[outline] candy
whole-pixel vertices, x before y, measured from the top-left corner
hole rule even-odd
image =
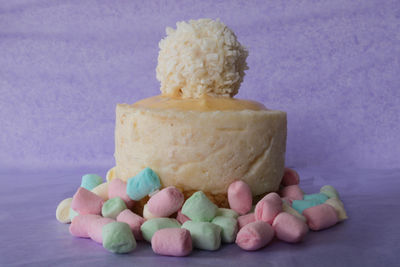
[[[73,218],[70,225],[69,229],[70,233],[74,236],[86,238],[89,238],[88,231],[90,227],[90,226],[94,220],[101,218],[101,216],[92,214],[86,214],[82,215],[78,215]]]
[[[102,198],[82,187],[80,187],[77,191],[73,197],[72,203],[71,204],[71,208],[80,214],[101,214],[101,211],[104,201]]]
[[[287,202],[283,201],[282,207],[282,211],[285,212],[286,212],[296,217],[304,222],[306,222],[306,218],[296,210],[291,207]]]
[[[151,197],[147,203],[147,207],[151,214],[160,217],[167,217],[178,211],[181,208],[184,201],[184,196],[175,186],[170,186],[163,189]]]
[[[109,223],[102,227],[102,231],[103,247],[111,252],[116,253],[128,253],[132,251],[136,248],[136,241],[128,224],[121,222],[113,222]]]
[[[231,243],[235,242],[236,235],[238,231],[238,224],[236,219],[230,217],[216,216],[212,221],[212,223],[217,225],[221,227],[221,236],[222,242],[227,243]]]
[[[303,215],[306,217],[309,228],[315,231],[316,231],[328,228],[334,225],[339,221],[338,216],[334,208],[331,206],[327,204],[322,204],[312,207],[308,208],[303,211]]]
[[[255,221],[256,220],[255,217],[254,213],[250,213],[248,214],[237,217],[239,218],[237,219],[239,228],[240,229],[246,225],[250,223]]]
[[[141,230],[142,234],[143,237],[146,241],[151,242],[152,237],[155,232],[161,229],[168,228],[180,228],[181,226],[179,223],[176,219],[168,218],[156,218],[145,221],[141,226]]]
[[[231,209],[223,208],[218,208],[216,215],[217,218],[217,216],[230,217],[236,219],[238,218],[239,214],[235,211]]]
[[[112,180],[116,177],[115,172],[116,168],[115,166],[111,168],[107,171],[106,176],[106,181],[110,182]]]
[[[186,216],[187,215],[182,214],[181,210],[180,209],[177,213],[176,220],[177,218],[178,222],[182,224],[187,221],[191,219]]]
[[[257,204],[254,212],[256,221],[263,221],[272,224],[273,220],[278,213],[282,211],[282,201],[278,194],[273,192],[268,194],[261,199]]]
[[[148,208],[147,204],[145,204],[143,208],[143,217],[147,220],[149,220],[154,218],[158,218],[160,217],[156,216],[149,211]]]
[[[129,210],[130,209],[126,209],[120,213],[117,217],[116,220],[120,222],[124,222],[128,224],[130,227],[136,240],[143,240],[142,234],[141,231],[141,226],[145,221],[145,219]]]
[[[228,188],[228,200],[230,208],[238,213],[238,214],[243,215],[247,213],[251,210],[252,206],[252,195],[250,187],[244,182],[240,180],[239,180],[230,184]]]
[[[300,187],[297,185],[291,185],[284,187],[280,192],[281,196],[283,197],[287,197],[293,200],[303,200],[303,196],[304,194]]]
[[[106,182],[97,186],[91,190],[94,193],[99,196],[105,201],[107,201],[109,199],[108,194],[108,183]]]
[[[113,197],[115,198],[111,198],[105,202],[102,208],[102,215],[109,218],[116,219],[116,218],[119,214],[121,212],[126,209],[127,209],[125,202],[119,197]]]
[[[87,174],[82,176],[81,187],[82,187],[88,190],[92,190],[93,189],[97,186],[103,183],[103,178],[98,175],[94,174]]]
[[[90,223],[88,229],[88,236],[94,241],[98,243],[102,244],[103,240],[102,235],[102,227],[109,223],[115,222],[115,220],[108,218],[101,217],[90,221]]]
[[[298,173],[294,170],[289,168],[285,168],[284,170],[284,174],[281,183],[282,185],[287,186],[294,185],[298,185],[300,181],[300,178]]]
[[[339,193],[337,191],[333,186],[329,185],[327,185],[323,186],[320,190],[320,193],[322,193],[329,197],[330,198],[335,198],[340,199]]]
[[[257,250],[265,246],[273,239],[274,235],[274,230],[270,224],[263,221],[257,221],[248,224],[241,228],[237,235],[236,240],[236,244],[241,248],[245,250]]]
[[[109,182],[108,196],[110,199],[115,197],[119,197],[124,201],[128,209],[133,208],[134,202],[127,194],[127,184],[123,181],[117,178],[115,178]]]
[[[336,210],[338,217],[339,221],[342,221],[348,219],[348,217],[346,211],[345,211],[343,202],[339,199],[335,198],[330,198],[324,203],[331,206]]]
[[[197,222],[202,221],[211,221],[215,216],[217,212],[218,208],[214,203],[210,201],[202,191],[197,191],[189,198],[185,202],[182,208],[181,212],[192,220]]]
[[[315,201],[320,204],[326,203],[325,202],[328,198],[325,194],[321,193],[316,193],[318,194],[305,194],[303,197],[304,200],[310,200]]]
[[[164,228],[166,229],[161,229],[155,232],[151,240],[152,249],[156,254],[170,256],[186,256],[190,254],[192,250],[192,241],[190,233],[187,229],[179,228]]]
[[[275,218],[273,222],[272,226],[278,239],[282,240],[286,242],[293,243],[300,242],[304,238],[308,231],[308,227],[306,223],[293,215],[286,212],[280,212]]]
[[[296,210],[298,213],[302,214],[305,209],[319,205],[321,204],[317,201],[313,200],[293,200],[292,204],[292,208]]]
[[[186,221],[182,226],[182,228],[189,230],[191,235],[194,247],[199,249],[206,250],[216,250],[220,247],[221,243],[221,227],[215,224],[208,222],[204,222]]]
[[[147,195],[160,188],[161,186],[159,178],[157,174],[153,170],[149,168],[145,168],[135,176],[129,179],[127,185],[127,193],[130,198],[134,200],[139,201]]]
[[[64,223],[70,223],[71,221],[70,214],[70,210],[72,199],[73,198],[69,198],[62,200],[58,205],[56,211],[56,218],[59,222]]]

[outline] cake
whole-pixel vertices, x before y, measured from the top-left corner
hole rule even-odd
[[[133,104],[118,104],[116,108],[115,155],[116,166],[114,176],[126,181],[148,166],[159,175],[163,187],[174,185],[188,197],[196,191],[201,190],[219,206],[227,206],[226,188],[235,180],[243,180],[249,185],[254,197],[278,190],[283,175],[286,143],[286,112],[268,109],[261,103],[233,98],[238,92],[247,67],[246,60],[248,52],[237,40],[236,36],[228,27],[218,20],[200,19],[187,22],[178,22],[176,30],[167,27],[167,37],[160,42],[160,50],[158,58],[157,77],[161,84],[161,94],[141,100]]]

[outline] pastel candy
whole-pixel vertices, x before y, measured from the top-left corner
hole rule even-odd
[[[109,218],[116,219],[116,218],[119,214],[121,212],[126,209],[127,209],[125,202],[119,197],[115,197],[110,199],[105,202],[102,208],[102,215]]]
[[[292,204],[292,208],[296,210],[298,213],[302,214],[304,210],[321,204],[317,201],[313,200],[293,200]]]
[[[127,184],[123,181],[121,179],[115,178],[109,182],[108,196],[111,200],[111,198],[119,197],[124,201],[126,205],[129,209],[133,207],[134,205],[134,201],[128,196],[127,191]]]
[[[339,221],[338,216],[335,210],[332,206],[329,205],[324,203],[324,204],[319,205],[305,209],[302,214],[306,217],[309,228],[315,231],[317,231],[325,229],[330,227],[334,225]]]
[[[102,244],[103,240],[102,235],[102,227],[109,223],[115,222],[115,220],[108,218],[101,217],[91,221],[88,230],[88,236],[94,241],[98,243]]]
[[[71,208],[80,214],[101,214],[101,211],[104,201],[103,199],[92,192],[82,187],[80,187],[75,194],[71,203]]]
[[[247,213],[251,210],[252,206],[252,195],[250,187],[244,182],[240,180],[239,180],[230,184],[228,188],[228,200],[230,208],[238,213],[238,214],[243,215]]]
[[[71,221],[70,214],[70,210],[72,199],[73,198],[69,198],[62,200],[58,205],[56,211],[56,218],[59,222],[64,223],[70,223]]]
[[[235,211],[231,209],[223,208],[218,208],[216,215],[217,218],[217,216],[230,217],[236,219],[239,217],[239,214]]]
[[[208,222],[204,222],[186,221],[182,226],[182,228],[189,230],[191,235],[194,247],[200,249],[205,250],[209,250],[211,251],[216,250],[220,247],[221,243],[221,231],[222,231],[221,227],[215,224]]]
[[[109,223],[102,227],[102,231],[103,247],[111,252],[116,253],[128,253],[132,251],[136,248],[136,241],[128,224],[121,222],[113,222]]]
[[[296,210],[291,207],[287,202],[283,201],[282,207],[282,211],[285,212],[286,212],[296,217],[304,222],[306,222],[306,218]]]
[[[179,223],[176,219],[168,218],[156,218],[145,221],[141,226],[141,230],[142,234],[143,237],[146,241],[151,242],[152,237],[155,232],[161,229],[168,228],[180,228],[181,226]]]
[[[91,190],[94,193],[99,196],[105,201],[107,201],[109,199],[108,194],[108,183],[106,182],[97,186]]]
[[[336,198],[340,199],[339,193],[337,191],[333,186],[329,185],[327,185],[323,186],[320,190],[320,193],[322,193],[329,197],[330,198]]]
[[[265,246],[273,239],[274,235],[274,231],[272,227],[269,223],[262,221],[257,221],[248,224],[241,228],[238,233],[236,239],[236,244],[242,249],[251,251],[253,250],[257,250]]]
[[[149,199],[147,203],[147,207],[151,214],[160,217],[167,217],[178,211],[181,208],[184,201],[184,196],[175,186],[170,186],[163,189],[154,195]]]
[[[291,185],[284,187],[280,192],[281,196],[283,197],[287,197],[293,200],[303,200],[303,196],[304,194],[300,187],[297,185]]]
[[[277,214],[278,215],[282,210],[282,201],[278,194],[273,192],[268,194],[258,202],[255,208],[254,212],[256,221],[263,221],[272,224],[273,220]]]
[[[186,256],[190,254],[192,250],[192,241],[190,233],[187,229],[181,228],[164,228],[166,229],[161,229],[155,232],[151,240],[152,249],[156,254],[170,256]]]
[[[197,191],[189,198],[185,202],[182,208],[181,212],[192,220],[197,222],[202,221],[211,221],[215,216],[217,212],[218,208],[214,203],[210,201],[202,191]]]
[[[255,217],[254,213],[250,213],[248,214],[237,217],[239,218],[237,219],[239,228],[240,229],[246,225],[250,223],[255,221],[256,220]]]
[[[134,200],[138,201],[161,187],[160,181],[158,176],[151,168],[146,168],[140,172],[135,176],[129,179],[127,185],[127,193],[130,198]]]
[[[110,182],[112,180],[116,177],[115,172],[116,168],[115,166],[111,168],[107,171],[106,176],[106,181]]]
[[[141,231],[141,226],[145,221],[145,219],[129,210],[130,209],[126,209],[120,213],[117,217],[116,220],[120,222],[124,222],[128,224],[130,227],[136,240],[143,240],[142,234]]]
[[[101,216],[92,214],[85,214],[83,215],[78,215],[73,218],[70,225],[69,229],[70,233],[74,236],[85,238],[89,238],[88,231],[93,221],[98,219],[102,217]]]
[[[87,174],[82,176],[81,187],[82,187],[88,190],[92,190],[93,189],[97,186],[103,183],[103,179],[101,176],[94,174]]]
[[[276,237],[281,240],[286,242],[293,243],[300,242],[304,238],[308,231],[308,227],[306,223],[293,215],[286,212],[280,212],[275,218],[272,226],[275,232]]]
[[[75,211],[70,207],[69,210],[69,218],[71,222],[72,220],[75,216],[79,215],[79,213]]]
[[[230,217],[218,216],[212,220],[212,223],[217,225],[221,227],[221,238],[222,242],[227,243],[231,243],[235,242],[236,237],[238,230],[238,224],[236,219]]]
[[[303,197],[304,200],[313,200],[319,203],[320,204],[326,203],[325,202],[328,198],[325,194],[321,193],[316,193],[318,194],[305,194]]]
[[[330,198],[324,203],[331,206],[336,210],[338,217],[339,221],[342,221],[348,219],[347,213],[346,213],[343,202],[339,199],[335,198]]]
[[[300,181],[300,178],[298,173],[294,170],[289,168],[285,168],[284,170],[284,174],[282,179],[281,184],[285,186],[294,185],[298,185]]]
[[[147,220],[149,220],[154,218],[158,218],[160,217],[156,216],[149,211],[148,208],[147,204],[145,204],[143,208],[143,217]]]
[[[180,209],[177,213],[176,219],[177,219],[180,224],[182,224],[187,221],[191,219],[186,216],[187,215],[182,214],[182,213]]]

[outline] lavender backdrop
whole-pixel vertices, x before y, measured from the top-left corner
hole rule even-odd
[[[398,1],[199,1],[70,1],[28,0],[8,1],[2,0],[0,6],[0,166],[42,167],[64,165],[113,166],[115,104],[124,102],[132,103],[142,98],[159,94],[159,84],[155,77],[159,40],[165,36],[165,26],[175,26],[176,21],[205,17],[219,18],[236,32],[239,39],[250,51],[248,71],[238,97],[257,100],[270,108],[285,110],[288,114],[287,164],[293,166],[337,166],[400,167],[400,137],[400,5]]]

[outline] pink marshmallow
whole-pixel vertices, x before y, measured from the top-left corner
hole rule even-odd
[[[286,242],[293,243],[300,242],[304,238],[308,231],[308,227],[305,222],[294,216],[286,212],[280,212],[275,218],[273,222],[272,226],[275,231],[277,238]]]
[[[304,194],[300,187],[297,185],[291,185],[284,187],[280,192],[281,196],[284,198],[289,198],[293,200],[303,200],[303,196]]]
[[[187,221],[191,219],[185,215],[181,212],[181,211],[180,209],[177,213],[176,220],[178,220],[179,223],[182,224]]]
[[[192,241],[190,233],[187,229],[181,228],[165,228],[155,232],[151,240],[152,250],[157,254],[169,256],[186,256],[191,253],[192,249]]]
[[[256,250],[261,248],[265,246],[273,239],[274,235],[274,231],[271,225],[265,222],[261,221],[257,221],[248,224],[241,228],[237,235],[236,240],[236,244],[241,248],[245,250]]]
[[[298,173],[294,170],[289,168],[285,168],[284,170],[284,174],[282,179],[281,184],[285,186],[294,185],[298,185],[300,181],[300,178]]]
[[[82,187],[80,187],[75,194],[72,201],[71,206],[72,209],[82,215],[87,214],[94,214],[99,215],[101,214],[101,210],[104,203],[104,200],[99,196],[98,196],[92,192]]]
[[[78,215],[73,218],[69,228],[70,233],[74,236],[85,238],[89,238],[88,230],[89,230],[91,224],[96,220],[103,217],[98,215],[90,214],[85,214],[83,215]]]
[[[129,210],[130,209],[126,209],[120,213],[117,217],[116,219],[118,222],[122,222],[127,223],[130,227],[136,240],[143,240],[143,239],[140,227],[145,221],[145,219]]]
[[[245,215],[240,216],[237,218],[239,229],[240,229],[246,225],[255,221],[255,217],[254,213],[250,213]]]
[[[274,192],[268,194],[256,204],[255,210],[254,212],[256,221],[263,221],[272,224],[273,221],[276,215],[278,215],[282,210],[282,201],[278,194]]]
[[[302,214],[306,217],[308,225],[312,230],[317,231],[328,228],[334,225],[339,221],[337,213],[333,207],[325,203],[320,205],[308,208],[304,210]]]
[[[175,186],[170,186],[165,188],[158,192],[149,199],[147,203],[147,207],[151,214],[158,217],[167,217],[178,211],[181,208],[184,201],[184,196]]]
[[[252,195],[250,187],[244,182],[240,180],[239,180],[230,184],[228,188],[228,200],[230,208],[238,213],[240,214],[238,215],[243,215],[247,213],[251,210],[252,206]]]
[[[112,222],[116,222],[113,219],[104,217],[101,217],[97,219],[91,221],[88,230],[88,236],[94,241],[98,243],[102,243],[103,242],[102,233],[102,227],[107,224]]]
[[[121,179],[115,178],[109,182],[108,189],[108,195],[109,199],[116,197],[120,197],[125,203],[126,204],[128,209],[131,209],[134,205],[135,201],[130,198],[127,194],[127,189],[126,191],[127,184],[123,181]]]

